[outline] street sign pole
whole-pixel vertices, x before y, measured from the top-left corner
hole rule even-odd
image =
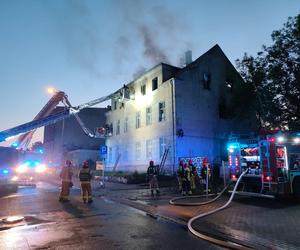
[[[101,145],[100,148],[100,158],[102,162],[103,166],[102,167],[102,185],[104,189],[105,187],[105,170],[106,166],[107,150],[107,146],[103,145]]]

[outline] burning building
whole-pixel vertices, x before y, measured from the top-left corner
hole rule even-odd
[[[211,162],[222,159],[226,154],[225,142],[229,133],[234,132],[238,133],[250,131],[256,126],[254,115],[250,114],[247,119],[243,119],[230,116],[229,104],[235,88],[244,82],[239,74],[218,45],[217,44],[193,62],[189,51],[186,66],[179,68],[163,63],[159,64],[147,71],[131,82],[125,85],[131,94],[128,98],[112,98],[111,103],[111,110],[106,113],[107,126],[110,130],[106,142],[108,149],[107,165],[108,169],[115,169],[129,171],[137,170],[141,172],[146,170],[149,160],[153,160],[158,165],[165,154],[165,170],[170,173],[174,172],[180,158],[188,157],[200,161],[205,157]]]

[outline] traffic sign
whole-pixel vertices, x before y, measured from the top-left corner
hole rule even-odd
[[[100,147],[100,155],[102,156],[107,155],[107,146],[103,145],[101,146]]]

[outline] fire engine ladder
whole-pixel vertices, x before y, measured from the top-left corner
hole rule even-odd
[[[0,142],[8,140],[13,137],[21,134],[18,139],[16,143],[17,143],[17,148],[26,148],[30,141],[35,130],[40,127],[52,124],[59,120],[66,118],[73,111],[64,111],[59,113],[51,114],[52,112],[59,102],[64,101],[65,98],[67,98],[64,92],[59,91],[53,96],[31,122],[26,123],[6,130],[0,132]]]
[[[121,154],[119,153],[117,156],[115,163],[113,167],[113,168],[112,172],[115,173],[120,159],[121,158]]]
[[[83,109],[87,108],[108,100],[112,98],[120,98],[121,94],[126,92],[126,85],[122,89],[117,91],[112,94],[93,100],[75,107],[72,107],[66,96],[64,92],[58,91],[48,102],[32,121],[23,124],[0,132],[0,142],[8,140],[15,136],[22,134],[18,141],[20,142],[17,148],[23,148],[28,145],[33,134],[36,129],[45,126],[53,124],[70,116],[75,115]],[[63,102],[68,109],[64,111],[59,113],[51,114],[59,102]],[[89,136],[95,137],[92,132],[88,130],[85,125],[80,118],[76,118],[85,133]]]
[[[262,184],[261,193],[264,193],[266,191],[270,191],[271,189],[271,181],[270,177],[268,181],[264,181],[264,176],[262,157],[261,157],[260,164],[262,167],[261,166],[262,176]],[[267,140],[264,142],[263,143],[266,148],[265,157],[266,155],[267,161],[267,170],[268,176],[270,176],[271,170],[270,164],[270,160],[269,143],[268,137],[267,135]],[[259,154],[261,155],[261,153]]]
[[[164,169],[165,162],[169,151],[169,145],[164,151],[161,161],[159,167],[159,173],[163,173]]]

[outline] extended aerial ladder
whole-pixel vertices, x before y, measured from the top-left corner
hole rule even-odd
[[[79,124],[87,136],[92,137],[97,137],[96,134],[89,130],[77,114],[83,109],[88,108],[108,100],[112,98],[116,98],[120,100],[129,99],[129,90],[127,86],[125,86],[120,90],[119,90],[114,93],[85,103],[78,106],[72,107],[65,93],[61,91],[56,92],[55,94],[42,109],[31,122],[28,122],[23,124],[0,132],[0,142],[9,140],[13,137],[20,135],[18,139],[16,144],[18,149],[26,148],[30,141],[34,132],[38,128],[56,123],[57,122],[74,115]],[[53,109],[61,102],[66,106],[66,110],[59,112],[53,114]]]

